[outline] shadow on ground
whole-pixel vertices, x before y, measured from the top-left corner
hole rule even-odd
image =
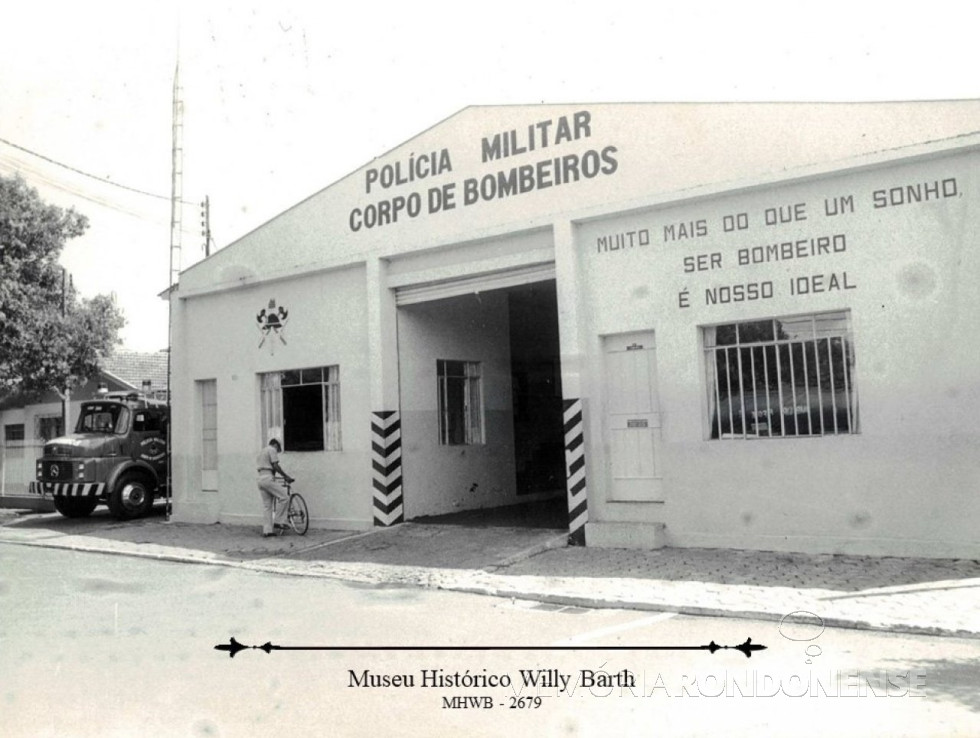
[[[420,524],[473,526],[480,527],[501,527],[547,529],[558,531],[568,530],[568,519],[567,502],[563,496],[539,502],[529,503],[493,508],[487,508],[463,511],[437,516],[426,516],[414,518],[412,522]]]
[[[980,713],[980,692],[977,687],[977,680],[980,673],[980,659],[948,659],[917,661],[914,669],[911,673],[910,679],[914,678],[919,686],[915,691],[935,700],[948,701],[955,701],[975,713]],[[908,666],[899,664],[899,673],[908,670]],[[909,687],[907,682],[903,685]]]
[[[261,535],[261,526],[212,524],[207,525],[172,522],[167,520],[166,507],[163,503],[156,505],[146,517],[130,521],[119,521],[112,517],[106,508],[100,507],[87,518],[69,519],[56,514],[36,515],[26,514],[13,518],[8,514],[0,517],[4,524],[21,532],[35,533],[35,540],[48,540],[55,542],[60,536],[88,538],[92,546],[103,540],[131,543],[139,547],[164,547],[182,552],[205,552],[230,561],[240,561],[274,557],[289,557],[304,549],[349,536],[352,532],[344,531],[310,529],[305,537],[289,533],[267,539]]]
[[[201,551],[231,560],[281,558],[308,561],[355,562],[423,567],[494,570],[501,574],[555,577],[627,578],[838,591],[841,599],[862,597],[864,591],[885,587],[939,590],[980,586],[980,562],[969,560],[931,559],[801,554],[710,549],[680,549],[638,550],[567,547],[562,499],[548,504],[469,512],[415,520],[406,524],[360,532],[312,529],[303,537],[291,534],[263,539],[258,526],[184,524],[166,521],[165,508],[159,504],[148,518],[127,522],[115,521],[103,507],[88,518],[72,520],[55,515],[13,515],[7,510],[0,518],[0,523],[24,532],[33,531],[37,537],[78,536]]]
[[[203,551],[228,560],[253,560],[265,558],[284,558],[308,561],[357,562],[422,567],[478,569],[500,567],[516,557],[524,557],[546,545],[565,544],[563,530],[545,527],[553,523],[554,509],[514,509],[506,511],[486,511],[482,520],[466,515],[431,518],[429,523],[410,523],[385,529],[377,528],[367,531],[343,531],[312,528],[302,537],[288,531],[280,536],[264,538],[259,525],[191,524],[167,521],[165,505],[157,505],[147,517],[131,521],[117,521],[103,508],[98,508],[89,518],[69,519],[57,514],[6,516],[0,518],[20,531],[34,533],[36,538],[53,540],[62,536],[89,538],[94,545],[99,539],[188,551]]]

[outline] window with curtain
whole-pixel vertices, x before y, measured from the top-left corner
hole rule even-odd
[[[709,410],[710,439],[735,439],[842,435],[858,433],[858,413],[853,342],[851,338],[849,310],[724,324],[702,328],[705,355],[707,397]]]
[[[35,438],[45,442],[63,435],[63,417],[60,415],[35,416]]]
[[[284,451],[341,451],[339,366],[327,366],[260,374],[262,441],[266,441],[272,437],[280,438]]]
[[[482,401],[481,366],[479,362],[437,360],[439,424],[440,445],[474,445],[483,443],[483,424]]]

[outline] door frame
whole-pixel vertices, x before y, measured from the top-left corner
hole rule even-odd
[[[663,502],[665,498],[662,465],[662,409],[660,401],[656,333],[654,328],[600,335],[600,342],[602,366],[603,402],[601,424],[603,439],[608,456],[606,465],[607,501],[618,503],[628,502],[633,503]],[[609,356],[613,353],[623,353],[635,350],[650,352],[649,380],[650,402],[648,409],[613,414],[613,396],[614,388]],[[650,449],[652,454],[653,476],[632,477],[638,481],[630,491],[617,488],[614,465],[614,431],[628,428],[647,428],[652,435]],[[638,480],[650,480],[644,489],[644,483]]]

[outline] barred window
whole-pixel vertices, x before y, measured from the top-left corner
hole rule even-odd
[[[480,362],[437,360],[439,420],[439,431],[440,445],[474,445],[483,443],[483,429],[481,367]]]
[[[25,434],[24,424],[8,424],[4,426],[4,439],[6,442],[21,441],[25,440]]]
[[[703,328],[710,429],[709,439],[792,437],[852,434],[858,432],[858,410],[854,371],[855,359],[851,336],[849,311],[836,312],[732,323]]]
[[[272,437],[281,437],[283,451],[341,451],[339,366],[328,366],[261,374],[261,419],[263,442]]]

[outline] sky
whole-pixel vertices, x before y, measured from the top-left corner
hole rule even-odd
[[[212,250],[223,248],[274,216],[467,106],[540,103],[734,101],[872,101],[976,98],[980,54],[972,22],[953,1],[911,5],[828,1],[819,3],[747,2],[500,1],[488,4],[452,2],[207,2],[133,3],[94,1],[81,5],[41,0],[5,8],[0,56],[0,175],[19,173],[48,202],[80,211],[90,219],[87,234],[68,243],[61,260],[82,297],[114,293],[127,319],[122,347],[145,352],[167,348],[167,304],[159,296],[170,283],[174,79],[178,66],[182,106],[180,269],[205,257],[200,202],[209,198]]]

